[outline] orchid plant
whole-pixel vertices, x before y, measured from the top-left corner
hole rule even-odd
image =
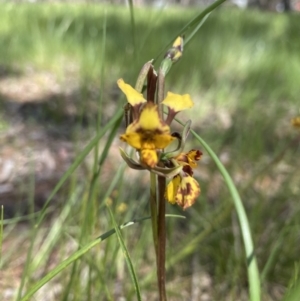
[[[119,138],[135,149],[136,159],[129,155],[121,148],[121,155],[129,167],[138,170],[150,170],[150,202],[154,244],[157,261],[157,275],[160,300],[166,300],[165,281],[165,202],[178,205],[185,210],[194,204],[200,193],[200,187],[197,181],[193,176],[193,171],[202,155],[200,150],[194,149],[184,152],[185,144],[191,125],[191,121],[187,122],[184,127],[182,133],[172,132],[170,125],[179,112],[193,107],[193,102],[189,94],[180,95],[170,92],[164,98],[165,77],[173,64],[179,60],[183,51],[183,37],[178,37],[171,48],[167,52],[157,73],[150,60],[141,69],[135,88],[126,83],[121,78],[117,82],[118,86],[125,95],[128,102],[125,106],[126,131]],[[146,82],[145,97],[142,91]],[[170,180],[168,184],[165,183]]]

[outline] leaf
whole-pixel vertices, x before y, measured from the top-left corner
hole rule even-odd
[[[124,241],[119,227],[116,222],[112,212],[109,206],[107,204],[107,208],[108,210],[114,226],[115,232],[118,238],[119,243],[122,249],[129,271],[131,277],[134,285],[138,301],[139,299],[139,301],[143,300],[141,298],[140,290],[136,274],[127,248]]]

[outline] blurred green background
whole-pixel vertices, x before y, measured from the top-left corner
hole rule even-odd
[[[134,27],[130,21],[129,7],[123,6],[107,6],[92,4],[0,4],[0,132],[1,136],[0,187],[0,203],[4,205],[4,217],[10,218],[40,210],[49,194],[76,156],[95,135],[97,124],[101,129],[126,102],[116,85],[117,79],[122,78],[133,86],[142,64],[158,55],[183,26],[200,12],[201,8],[174,7],[160,8],[139,7],[134,10]],[[290,120],[299,114],[300,28],[299,13],[281,14],[251,9],[241,10],[231,7],[224,7],[213,12],[198,32],[185,48],[183,58],[173,67],[166,80],[166,89],[176,93],[190,93],[195,103],[194,109],[180,114],[182,120],[192,119],[194,130],[212,147],[231,175],[241,195],[250,221],[263,287],[263,300],[280,300],[284,292],[298,280],[300,247],[299,198],[299,154],[300,132],[291,127]],[[194,174],[200,183],[202,192],[196,204],[184,213],[177,207],[167,206],[167,212],[186,216],[185,220],[168,218],[168,264],[167,287],[170,300],[246,300],[247,282],[246,262],[237,218],[231,204],[230,195],[216,167],[206,153]],[[118,134],[124,131],[123,122],[103,164],[95,190],[90,194],[94,159],[92,153],[72,175],[50,204],[47,217],[34,244],[36,255],[30,262],[25,283],[27,288],[85,241],[89,241],[110,229],[112,225],[104,205],[108,196],[118,223],[149,215],[148,200],[148,174],[121,168],[120,176],[116,178],[117,169],[123,167],[118,150]],[[116,238],[112,237],[79,260],[76,267],[68,268],[47,284],[49,289],[39,294],[53,300],[135,300],[134,293]],[[24,264],[33,221],[20,221],[8,218],[4,231],[1,268],[6,281],[0,281],[1,300],[14,300],[12,296],[17,293],[23,269],[13,264],[17,260]],[[155,277],[150,221],[125,229],[123,233],[139,277],[144,300],[156,300]],[[100,154],[110,137],[106,135],[99,143]],[[190,147],[202,149],[190,136],[188,143]],[[106,194],[108,187],[112,188],[111,194]],[[159,67],[160,57],[154,66]],[[115,186],[109,186],[115,178]]]

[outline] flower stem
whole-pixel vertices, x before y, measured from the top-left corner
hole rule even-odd
[[[167,299],[166,294],[166,290],[165,286],[166,280],[165,261],[166,239],[165,214],[165,201],[164,196],[166,185],[166,180],[164,177],[158,176],[158,218],[157,222],[158,232],[158,238],[157,261],[157,276],[159,292],[159,301],[166,301]]]
[[[157,194],[156,190],[157,184],[156,180],[157,176],[153,173],[151,171],[150,176],[150,201],[151,217],[152,225],[153,239],[156,256],[156,260],[157,262],[158,250],[158,232],[157,228],[158,224],[157,217]]]
[[[161,176],[157,176],[158,190],[157,199],[158,209],[157,232],[158,236],[157,257],[157,275],[159,294],[159,301],[167,301],[165,284],[166,282],[165,258],[166,242],[165,214],[165,200],[164,195],[166,187],[166,178]],[[157,100],[159,116],[160,116],[161,120],[164,120],[163,115],[163,107],[161,103],[163,101],[164,97],[165,74],[162,68],[160,68],[158,74]],[[164,165],[161,161],[158,165]]]

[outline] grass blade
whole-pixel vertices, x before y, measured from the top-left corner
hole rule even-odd
[[[211,157],[216,164],[219,170],[223,177],[232,197],[239,221],[243,238],[246,253],[248,273],[249,289],[250,301],[260,301],[260,279],[259,272],[256,259],[254,252],[254,248],[252,239],[251,232],[248,220],[242,201],[232,179],[223,165],[216,155],[204,140],[192,130],[190,131],[198,141],[204,147],[207,152]]]
[[[296,285],[291,289],[287,292],[283,299],[283,301],[299,301],[300,291],[300,281],[298,281]]]
[[[75,161],[69,168],[62,177],[50,194],[43,207],[39,216],[38,220],[33,229],[31,236],[31,240],[27,256],[28,260],[31,256],[35,239],[38,232],[39,226],[46,214],[47,207],[50,202],[54,196],[59,190],[65,182],[73,173],[82,162],[92,149],[97,145],[99,140],[101,139],[108,129],[112,127],[116,123],[123,117],[123,112],[121,108],[114,116],[92,140],[83,150],[77,157]],[[19,288],[19,292],[16,300],[21,300],[21,294],[24,282],[23,279]],[[25,275],[25,273],[22,274]]]
[[[129,0],[130,15],[131,27],[132,41],[133,45],[134,55],[135,57],[138,53],[138,52],[136,48],[136,37],[135,24],[134,13],[134,9],[133,0]]]
[[[112,235],[116,232],[116,229],[112,229],[107,232],[103,234],[93,241],[81,248],[59,264],[58,266],[48,273],[48,274],[38,281],[35,284],[20,300],[21,301],[25,301],[30,299],[39,289],[67,267],[78,259],[99,243],[103,241]],[[147,217],[139,218],[125,223],[119,226],[119,229],[122,229],[140,222],[150,219],[150,216]]]
[[[109,212],[110,216],[114,226],[115,232],[118,238],[119,243],[121,247],[127,264],[129,271],[131,277],[133,282],[137,297],[138,300],[142,300],[141,297],[140,290],[136,274],[127,248],[124,241],[119,227],[116,222],[112,212],[109,206],[107,204],[107,208]]]
[[[196,33],[206,20],[207,18],[206,16],[219,6],[227,0],[218,0],[209,6],[200,13],[193,19],[189,22],[179,31],[171,38],[169,42],[156,57],[155,56],[154,62],[165,52],[178,36],[182,36],[184,35],[186,36],[186,40],[190,41],[191,39]],[[188,36],[187,33],[191,30],[194,30]]]
[[[36,227],[40,224],[44,217],[47,206],[54,196],[59,190],[65,182],[72,174],[82,162],[89,153],[98,142],[104,135],[107,131],[109,129],[117,122],[118,123],[123,116],[123,110],[121,109],[115,113],[114,117],[109,120],[109,121],[102,129],[90,142],[77,157],[73,164],[72,164],[62,177],[51,193],[46,201],[40,216],[37,223]]]
[[[211,13],[208,13],[208,14],[204,16],[194,30],[186,37],[184,41],[184,42],[185,47],[188,43],[194,36],[197,32],[202,26],[208,18],[209,17]]]

